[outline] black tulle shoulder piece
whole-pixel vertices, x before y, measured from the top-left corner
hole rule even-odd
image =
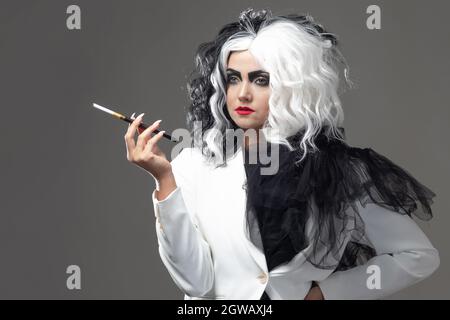
[[[300,163],[298,150],[291,151],[284,146],[279,145],[279,171],[273,175],[261,175],[260,169],[267,165],[244,163],[247,179],[245,186],[247,197],[246,219],[251,241],[263,248],[269,270],[290,260],[302,250],[308,261],[317,267],[325,269],[345,270],[365,262],[377,254],[365,235],[364,223],[358,212],[358,202],[363,208],[370,202],[402,214],[413,215],[425,221],[432,218],[431,206],[435,193],[423,185],[404,169],[370,148],[351,147],[344,141],[329,137],[323,129],[314,140],[318,150],[309,152]],[[295,145],[302,133],[300,132],[289,140]],[[246,159],[249,153],[244,148]],[[344,241],[348,235],[350,241]]]

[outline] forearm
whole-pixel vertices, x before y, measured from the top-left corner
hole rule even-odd
[[[433,246],[427,237],[410,217],[373,204],[367,204],[364,208],[359,204],[359,213],[364,222],[366,236],[378,254],[366,263],[345,271],[339,271],[332,274],[327,278],[319,283],[325,299],[378,299],[394,293],[418,282],[429,276],[438,268],[440,261],[438,251]],[[372,280],[376,285],[373,285]]]
[[[189,214],[188,210],[184,201],[180,188],[176,188],[174,192],[165,199],[159,202],[155,198],[156,190],[153,197],[155,212],[157,218],[156,225],[156,229],[159,245],[159,252],[163,262],[176,284],[187,294],[193,296],[200,296],[204,294],[211,288],[213,280],[213,265],[209,245],[203,237],[198,228],[197,222],[193,215]]]
[[[345,271],[341,271],[334,273],[323,281],[318,282],[325,299],[329,300],[340,299],[378,299],[383,298],[410,286],[424,279],[434,272],[439,264],[439,256],[437,251],[431,249],[427,250],[397,253],[392,255],[385,254],[374,257],[365,264]]]

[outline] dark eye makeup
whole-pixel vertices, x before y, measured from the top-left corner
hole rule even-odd
[[[266,86],[269,85],[269,73],[266,72],[262,70],[257,70],[248,73],[249,80],[253,82],[256,79],[258,85],[262,86]],[[229,68],[227,70],[227,82],[228,84],[232,84],[236,83],[236,80],[242,80],[241,74],[239,71]]]

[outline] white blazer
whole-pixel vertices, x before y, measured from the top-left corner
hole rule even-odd
[[[198,149],[186,148],[171,162],[177,185],[176,189],[163,200],[158,201],[153,191],[152,197],[156,221],[156,231],[161,259],[175,283],[185,293],[184,300],[221,299],[259,299],[265,290],[272,299],[304,299],[314,280],[320,286],[325,299],[376,299],[384,297],[409,286],[427,277],[437,269],[440,263],[439,254],[427,237],[410,217],[393,212],[375,204],[367,204],[364,208],[360,206],[359,211],[364,221],[367,235],[378,254],[363,265],[344,271],[323,270],[315,267],[305,259],[304,251],[300,252],[290,261],[268,272],[264,253],[249,240],[245,222],[246,192],[243,188],[246,177],[242,149],[229,160],[227,166],[215,169],[203,163],[203,157]],[[372,283],[375,275],[379,281],[380,287],[367,286],[368,280],[372,275]],[[371,265],[379,266],[374,274]]]

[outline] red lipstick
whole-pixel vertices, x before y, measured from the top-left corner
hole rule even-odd
[[[240,106],[235,109],[235,111],[240,115],[246,115],[250,114],[254,112],[254,110],[249,107],[245,106]]]

